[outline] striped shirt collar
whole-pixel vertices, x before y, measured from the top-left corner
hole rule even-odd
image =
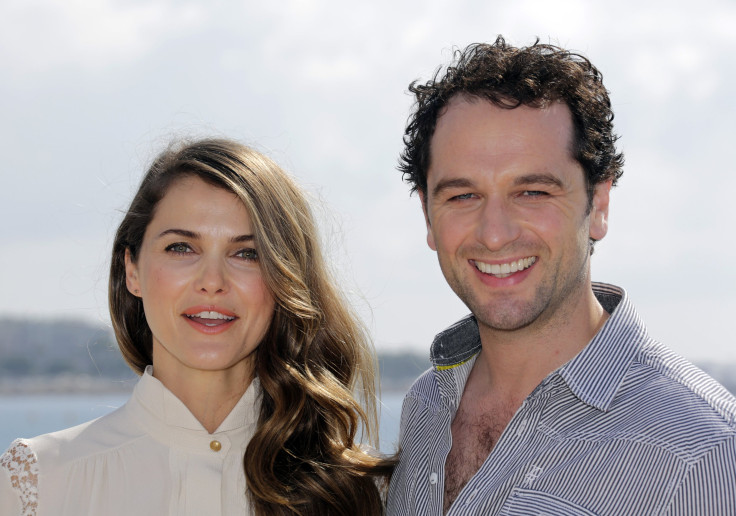
[[[583,402],[602,411],[608,410],[632,362],[648,338],[645,328],[623,288],[603,283],[592,283],[595,296],[610,316],[604,325],[591,341],[577,356],[547,377],[537,389],[543,389],[558,376],[562,378],[574,394]],[[442,394],[453,399],[453,404],[457,406],[474,358],[482,350],[476,319],[469,315],[437,335],[431,347],[431,360],[438,374]]]

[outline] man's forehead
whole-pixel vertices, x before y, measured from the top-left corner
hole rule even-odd
[[[485,117],[516,118],[521,122],[535,123],[546,118],[562,116],[569,124],[572,129],[572,114],[567,104],[562,101],[552,101],[539,104],[518,104],[513,101],[496,103],[488,99],[477,96],[465,94],[455,94],[446,104],[438,114],[434,135],[437,131],[437,128],[446,123],[448,118],[457,117],[470,117],[474,112],[481,111]],[[527,116],[512,116],[520,113]]]
[[[573,124],[569,108],[565,104],[555,103],[543,108],[524,106],[513,108],[501,108],[487,100],[456,97],[451,100],[443,114],[438,120],[430,145],[430,167],[439,153],[443,154],[458,151],[469,152],[473,151],[491,153],[498,155],[518,153],[534,153],[543,149],[547,152],[554,150],[564,150],[572,159]]]

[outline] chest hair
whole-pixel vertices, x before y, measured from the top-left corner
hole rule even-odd
[[[498,441],[503,431],[516,411],[507,405],[495,404],[482,406],[478,404],[465,403],[463,398],[451,426],[452,438],[452,447],[445,464],[444,512],[447,513],[451,505],[472,476],[478,471]]]

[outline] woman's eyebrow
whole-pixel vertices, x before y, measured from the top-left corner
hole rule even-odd
[[[188,230],[175,228],[171,228],[163,231],[159,234],[157,238],[160,238],[167,235],[172,234],[184,237],[188,239],[197,240],[201,238],[201,235],[199,233]],[[249,242],[254,240],[254,235],[250,234],[245,234],[236,236],[230,238],[230,242],[235,243]]]
[[[160,238],[167,235],[172,234],[181,236],[186,238],[193,239],[199,239],[200,235],[197,233],[189,230],[174,228],[170,228],[172,229],[167,229],[163,231],[159,234],[157,238]]]

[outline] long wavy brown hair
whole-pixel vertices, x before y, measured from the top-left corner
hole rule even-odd
[[[375,357],[368,335],[337,287],[323,259],[317,229],[305,196],[291,178],[273,161],[246,146],[229,140],[211,139],[172,145],[154,160],[117,231],[113,246],[109,286],[109,303],[113,327],[124,358],[139,375],[152,360],[152,337],[140,300],[126,289],[124,256],[127,248],[136,262],[143,238],[157,205],[174,182],[186,176],[194,176],[237,195],[249,211],[264,278],[277,303],[269,329],[255,352],[255,370],[262,388],[258,426],[245,452],[244,467],[249,493],[257,515],[374,515],[382,513],[382,487],[395,462],[364,450],[361,439],[373,444],[378,441],[375,396]]]

